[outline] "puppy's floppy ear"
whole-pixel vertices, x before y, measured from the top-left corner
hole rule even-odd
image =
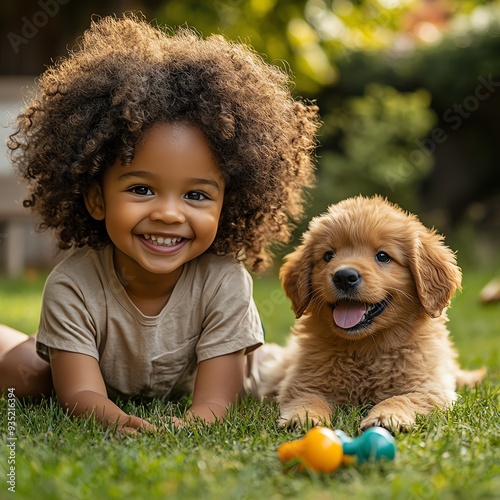
[[[285,292],[292,302],[292,309],[298,319],[304,313],[311,299],[312,291],[311,276],[313,265],[312,257],[307,245],[302,244],[291,253],[285,256],[285,262],[280,270],[279,275]]]
[[[415,239],[410,258],[410,266],[416,285],[418,295],[421,303],[428,315],[432,317],[438,317],[447,306],[457,290],[461,290],[461,280],[462,276],[460,268],[457,266],[455,254],[443,243],[443,238],[433,230],[423,228]]]

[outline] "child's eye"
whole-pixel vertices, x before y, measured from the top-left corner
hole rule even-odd
[[[208,196],[202,192],[198,191],[190,191],[184,195],[185,200],[186,199],[198,201],[208,199]]]
[[[140,186],[135,186],[129,189],[129,191],[135,194],[142,196],[150,196],[154,194],[152,190],[148,187],[147,186],[139,185]]]

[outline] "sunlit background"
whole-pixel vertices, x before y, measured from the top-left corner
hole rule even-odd
[[[25,91],[34,85],[36,75],[74,46],[79,35],[87,28],[92,17],[140,10],[149,21],[174,27],[187,24],[205,35],[218,33],[250,45],[268,61],[292,73],[295,95],[318,102],[323,120],[317,164],[318,185],[310,197],[308,218],[321,212],[330,204],[350,195],[380,193],[417,214],[427,224],[446,234],[448,243],[458,251],[461,265],[479,265],[499,269],[500,229],[500,1],[446,0],[158,0],[128,1],[27,0],[0,3],[0,114],[3,137],[9,134],[9,124],[20,108]],[[56,254],[50,237],[33,234],[33,221],[19,203],[23,193],[12,177],[4,139],[0,159],[0,264],[3,274],[17,275],[38,267],[49,267],[62,256]],[[305,222],[297,228],[296,236],[303,232]],[[277,250],[277,261],[287,248]]]

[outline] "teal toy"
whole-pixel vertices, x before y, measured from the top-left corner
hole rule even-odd
[[[370,427],[359,436],[355,438],[351,438],[347,434],[340,430],[334,430],[342,444],[344,454],[358,458],[356,462],[361,463],[370,460],[379,460],[383,458],[390,460],[394,460],[396,453],[396,446],[394,438],[386,429],[379,427]]]

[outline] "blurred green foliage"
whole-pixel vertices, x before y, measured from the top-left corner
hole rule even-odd
[[[336,73],[321,46],[314,28],[304,19],[306,2],[302,0],[184,0],[165,2],[156,12],[158,20],[170,26],[178,26],[187,25],[193,27],[205,35],[217,33],[250,45],[268,61],[285,69],[292,69],[297,89],[301,94],[312,94],[324,86],[335,82]]]
[[[432,156],[418,148],[414,142],[425,137],[437,120],[430,106],[431,95],[423,89],[408,93],[401,93],[391,87],[374,84],[368,84],[364,95],[346,98],[336,112],[325,117],[324,139],[331,142],[330,136],[338,142],[339,148],[327,150],[320,157],[319,184],[315,194],[315,208],[320,209],[320,205],[361,193],[369,195],[378,193],[388,197],[409,209],[415,210],[417,206],[416,193],[412,187],[429,171],[433,164]]]
[[[154,13],[158,21],[172,26],[190,25],[205,35],[217,32],[250,45],[268,61],[292,73],[294,94],[318,101],[324,125],[319,138],[321,146],[318,150],[318,188],[312,193],[309,217],[322,211],[329,205],[348,195],[381,193],[409,210],[424,214],[425,209],[440,209],[440,230],[451,231],[450,221],[467,222],[469,207],[476,207],[474,213],[488,214],[491,207],[476,211],[478,202],[495,206],[495,197],[500,197],[500,175],[493,159],[498,156],[494,130],[500,128],[500,103],[494,90],[466,117],[454,116],[450,113],[472,97],[482,77],[500,82],[500,0],[171,0],[160,4]],[[457,146],[469,148],[467,153],[456,153],[464,163],[461,170],[469,172],[462,181],[469,192],[453,192],[453,159],[445,156]],[[425,138],[439,133],[448,143],[439,150],[447,152],[443,158],[436,162],[436,143],[430,151]],[[441,175],[452,180],[436,188],[432,200],[428,188],[436,169],[450,169]],[[500,227],[498,209],[488,229],[494,234]]]
[[[342,0],[171,0],[164,2],[152,2],[159,5],[151,10],[157,20],[170,26],[188,25],[207,35],[218,33],[250,45],[270,62],[292,68],[297,93],[311,97],[319,93],[326,87],[341,85],[346,63],[362,54],[368,57],[362,62],[367,64],[367,73],[357,84],[366,84],[378,71],[373,67],[381,63],[380,55],[387,56],[407,74],[420,69],[416,56],[430,52],[439,57],[461,57],[461,49],[482,44],[482,38],[499,36],[500,32],[500,4],[497,0]],[[415,17],[424,15],[435,16],[441,12],[447,23],[441,32],[427,25],[420,38],[408,30]],[[434,79],[441,70],[449,74],[446,65],[437,65],[427,75]],[[424,14],[428,3],[438,13]],[[407,61],[416,68],[408,67]]]
[[[293,94],[317,101],[324,124],[319,136],[318,161],[318,187],[312,193],[308,219],[322,211],[330,204],[350,195],[379,193],[419,214],[424,222],[447,234],[466,234],[468,242],[487,241],[500,245],[500,171],[498,167],[500,123],[500,0],[89,0],[60,6],[56,15],[47,20],[47,28],[41,26],[34,40],[22,45],[17,56],[5,36],[2,47],[2,65],[12,73],[27,68],[34,74],[38,64],[46,65],[64,54],[88,24],[92,13],[103,16],[128,10],[143,12],[146,19],[168,27],[190,26],[206,36],[215,33],[249,45],[267,61],[291,73]],[[0,24],[8,31],[19,33],[24,22],[31,20],[47,2],[26,0],[0,5]],[[297,236],[306,227],[303,223],[296,231]],[[480,84],[482,98],[475,95]],[[473,260],[477,249],[468,252]]]

